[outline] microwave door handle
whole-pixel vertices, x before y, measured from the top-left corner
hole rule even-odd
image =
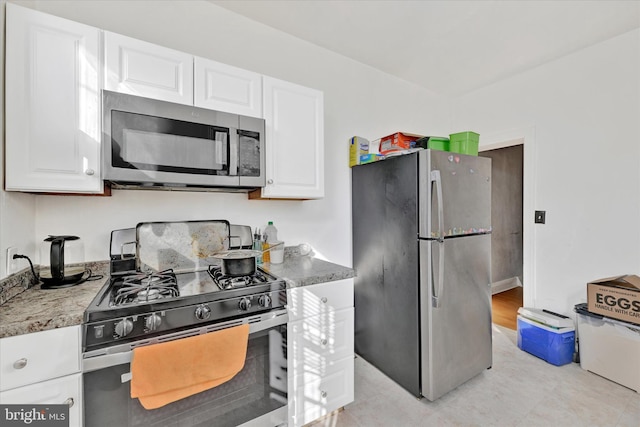
[[[238,176],[239,172],[239,133],[238,129],[230,129],[229,136],[229,176]]]

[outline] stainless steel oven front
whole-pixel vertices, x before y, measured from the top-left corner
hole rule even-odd
[[[287,326],[288,316],[286,310],[279,310],[173,333],[150,339],[112,346],[83,353],[84,426],[89,427],[138,426],[142,427],[169,426],[214,426],[218,427],[229,426],[278,426],[287,424]],[[250,330],[245,364],[243,369],[230,381],[208,390],[153,410],[147,410],[134,398],[130,398],[130,364],[134,347],[170,341],[210,332],[247,323],[251,326]]]

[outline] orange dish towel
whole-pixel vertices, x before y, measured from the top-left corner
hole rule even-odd
[[[133,356],[131,364],[131,398],[138,398],[144,409],[154,409],[222,384],[230,380],[244,367],[248,342],[249,325],[245,324],[211,333],[133,349]]]

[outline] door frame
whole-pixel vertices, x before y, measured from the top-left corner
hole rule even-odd
[[[535,250],[535,236],[536,228],[534,223],[535,185],[536,168],[535,155],[535,126],[512,129],[481,135],[479,147],[479,152],[519,145],[523,145],[523,306],[535,307],[536,303]]]

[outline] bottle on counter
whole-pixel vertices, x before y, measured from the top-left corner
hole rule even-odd
[[[267,241],[267,236],[265,233],[262,238],[262,250],[265,250],[269,248],[269,244]],[[267,252],[263,252],[262,256],[263,258],[263,262],[268,263],[270,262],[270,251],[265,251]]]
[[[265,236],[266,234],[266,239],[267,243],[272,244],[278,241],[277,234],[277,230],[275,226],[273,225],[273,221],[269,221],[267,226],[264,231]]]
[[[277,228],[273,225],[273,221],[269,221],[267,226],[264,231],[263,242],[263,250],[267,249],[273,244],[277,241]],[[263,252],[263,262],[270,262],[271,260],[270,251]]]
[[[253,250],[262,251],[263,247],[263,243],[261,237],[260,230],[258,229],[257,228],[254,234],[253,246]],[[264,260],[263,259],[263,254],[261,254],[256,256],[256,263],[259,265],[263,264]]]

